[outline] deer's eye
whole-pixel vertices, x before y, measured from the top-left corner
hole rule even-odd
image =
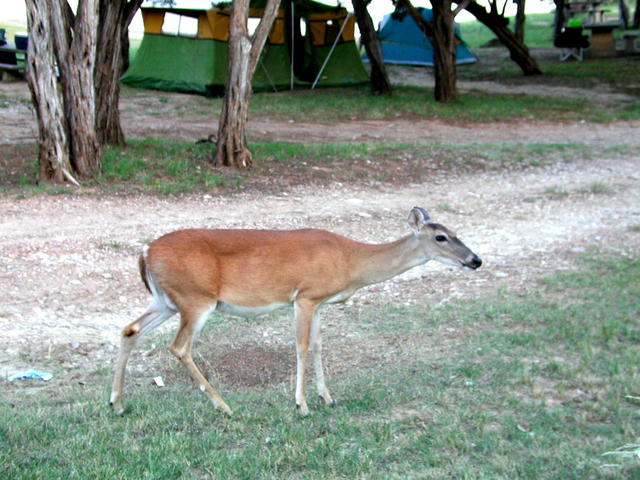
[[[443,242],[447,241],[447,237],[443,235],[436,235],[435,238],[436,241],[439,242]]]

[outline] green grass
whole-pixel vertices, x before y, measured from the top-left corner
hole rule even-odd
[[[525,44],[530,48],[553,48],[553,36],[554,12],[549,13],[527,14],[525,20]],[[495,38],[495,36],[486,26],[475,20],[460,23],[462,35],[465,41],[472,49],[482,47]],[[606,17],[614,18],[618,17],[617,6],[611,3],[605,6],[609,11]],[[509,23],[509,27],[513,30],[515,23],[515,16],[507,17]],[[619,36],[623,35],[623,30],[616,30],[614,35]],[[586,23],[586,15],[580,16],[575,16]]]
[[[130,140],[127,147],[107,148],[102,160],[102,171],[94,181],[86,184],[83,192],[153,193],[167,195],[198,191],[235,191],[248,188],[261,189],[280,185],[285,188],[301,184],[326,184],[332,182],[360,182],[365,181],[389,183],[413,182],[421,178],[427,179],[436,170],[446,170],[459,172],[538,167],[560,162],[580,161],[594,158],[627,156],[635,153],[634,147],[622,144],[611,147],[587,145],[578,143],[552,144],[485,143],[479,144],[368,142],[320,143],[257,142],[250,145],[256,166],[251,170],[242,172],[231,169],[216,169],[208,162],[216,147],[172,140]],[[7,150],[7,156],[0,161],[0,191],[16,194],[21,198],[31,195],[73,193],[71,188],[40,185],[34,185],[37,169],[35,162],[24,162],[25,158],[36,155],[33,145],[19,145]],[[605,193],[603,189],[593,185],[590,193]]]
[[[178,142],[166,140],[145,140],[141,141],[130,141],[126,148],[108,148],[102,159],[102,171],[95,183],[117,190],[138,190],[163,194],[176,194],[198,189],[205,190],[213,190],[229,182],[213,169],[209,163],[210,151],[208,147],[185,142]]]
[[[547,14],[530,14],[526,15],[525,31],[525,42],[529,48],[548,48],[552,47],[553,20],[553,13]],[[461,22],[460,25],[462,36],[465,41],[472,49],[480,47],[486,44],[496,37],[488,28],[478,21],[473,20],[468,22]],[[511,29],[515,23],[515,17],[507,17]]]
[[[592,158],[613,153],[618,154],[626,152],[624,146],[600,149],[580,144],[512,144],[508,143],[459,145],[438,143],[414,144],[387,142],[357,143],[307,143],[263,142],[250,145],[256,166],[252,171],[242,173],[212,169],[206,160],[211,153],[211,146],[196,146],[186,142],[152,141],[133,141],[126,149],[111,149],[104,159],[103,173],[97,180],[97,184],[119,191],[137,189],[163,194],[178,193],[196,190],[210,190],[224,187],[233,189],[251,182],[258,187],[263,179],[272,182],[278,178],[285,183],[325,183],[333,181],[360,181],[366,179],[385,182],[394,181],[429,173],[434,169],[475,170],[534,167],[558,162]]]
[[[551,186],[544,189],[544,194],[553,198],[563,198],[568,196],[569,192],[562,186]]]
[[[542,94],[494,94],[481,91],[471,91],[460,94],[459,100],[446,104],[435,102],[432,88],[396,86],[392,96],[371,96],[369,86],[355,88],[333,88],[272,93],[260,93],[253,95],[250,105],[250,119],[255,120],[303,121],[319,123],[321,128],[328,123],[342,121],[407,119],[436,119],[455,124],[480,123],[528,119],[560,122],[586,120],[596,122],[610,122],[615,120],[640,118],[640,101],[608,104],[596,103],[587,98],[544,96],[544,88],[535,87]],[[533,79],[523,77],[517,66],[507,60],[496,70],[461,68],[458,75],[461,79],[482,80],[516,84],[539,83],[551,86],[597,87],[602,81],[610,83],[612,90],[633,94],[634,86],[627,81],[634,76],[629,72],[635,67],[622,59],[599,61],[583,73],[579,71],[581,67],[556,67],[555,63],[549,62],[548,75]],[[158,100],[153,92],[145,107],[150,114],[169,115],[179,118],[183,116],[216,114],[221,110],[222,99],[193,96],[193,101],[172,106],[170,99]],[[140,91],[125,89],[125,95],[141,95]],[[166,111],[171,105],[171,112]]]
[[[614,188],[601,182],[595,182],[590,184],[587,191],[592,194],[597,195],[607,195],[611,194],[615,192]]]
[[[227,401],[238,410],[233,418],[222,417],[187,380],[177,361],[161,366],[178,379],[159,391],[135,373],[129,377],[126,415],[117,418],[106,407],[108,371],[98,370],[84,387],[54,381],[34,391],[13,384],[0,393],[0,475],[4,478],[134,478],[245,478],[249,479],[332,478],[452,478],[531,479],[638,478],[640,462],[601,456],[640,437],[638,405],[625,398],[638,395],[640,351],[640,260],[592,255],[577,270],[553,275],[534,285],[527,294],[505,296],[502,292],[438,309],[369,305],[366,310],[351,309],[343,313],[354,321],[332,329],[358,329],[362,335],[350,339],[359,356],[365,356],[367,341],[383,339],[392,355],[345,370],[329,379],[337,406],[326,409],[313,399],[311,416],[299,419],[292,404],[293,387],[288,382],[257,388],[220,385]],[[208,358],[207,339],[252,325],[234,320],[208,327],[198,347],[200,358]],[[612,462],[621,467],[603,467]]]
[[[295,121],[332,121],[386,119],[391,120],[398,117],[412,117],[426,119],[440,119],[452,123],[505,121],[515,119],[565,121],[586,120],[596,122],[608,122],[623,118],[630,119],[640,115],[638,101],[620,105],[611,105],[606,108],[585,98],[545,97],[543,102],[539,96],[523,94],[492,94],[484,92],[472,92],[461,94],[459,101],[447,104],[434,102],[432,89],[413,87],[395,87],[393,96],[371,96],[367,87],[345,89],[323,89],[315,91],[284,92],[254,95],[250,106],[252,118],[264,117]],[[509,66],[513,71],[513,78],[521,79],[522,75]],[[484,78],[487,74],[481,73],[479,78]]]

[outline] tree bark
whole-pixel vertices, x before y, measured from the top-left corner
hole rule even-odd
[[[71,173],[73,169],[70,158],[65,123],[64,101],[57,82],[55,66],[54,46],[50,34],[50,10],[45,8],[38,8],[37,0],[26,0],[29,37],[26,70],[26,75],[29,86],[38,124],[39,164],[39,182],[63,183],[67,181],[78,184]]]
[[[61,83],[68,126],[68,134],[72,166],[81,178],[90,178],[99,171],[101,150],[95,130],[95,93],[93,72],[95,67],[98,13],[98,0],[81,0],[78,4],[77,15],[72,25],[63,11],[67,4],[55,1],[51,1],[51,32],[55,48]]]
[[[406,10],[433,45],[434,54],[435,98],[438,102],[446,103],[458,99],[457,84],[457,74],[455,62],[455,41],[453,23],[454,14],[451,9],[451,0],[432,0],[434,22],[432,26],[426,22],[418,11],[409,0],[398,0],[398,5]]]
[[[98,27],[98,46],[96,66],[94,75],[96,98],[96,133],[100,144],[125,145],[125,139],[120,120],[119,108],[120,88],[119,78],[124,73],[125,65],[124,49],[128,47],[128,34],[127,29],[135,13],[142,4],[142,0],[100,0],[100,17]]]
[[[625,0],[618,0],[618,5],[619,15],[623,25],[625,29],[629,28],[630,22],[631,24],[629,6]]]
[[[553,37],[554,41],[562,31],[564,26],[565,18],[564,10],[565,6],[565,0],[554,0],[556,8],[554,16],[554,30]]]
[[[371,65],[371,72],[370,76],[372,92],[375,94],[392,94],[392,87],[384,63],[379,39],[376,32],[375,27],[367,9],[368,2],[365,0],[352,0],[355,15],[361,35],[361,41],[364,46]]]
[[[640,0],[636,0],[633,19],[632,21],[632,25],[631,25],[633,29],[637,29],[640,28]]]
[[[516,39],[520,42],[524,44],[525,26],[525,19],[526,21],[525,12],[525,6],[526,0],[516,0],[517,8],[515,20],[515,27],[514,31]]]
[[[508,20],[501,14],[495,11],[488,12],[485,8],[474,1],[470,1],[465,8],[493,32],[503,45],[509,49],[511,58],[521,69],[524,75],[540,75],[542,72],[534,58],[530,54],[529,50],[526,45],[518,40],[508,27]]]
[[[433,10],[434,26],[433,24],[434,44],[439,47],[434,48],[435,72],[435,98],[437,102],[446,103],[457,100],[458,96],[457,87],[457,74],[455,61],[456,51],[454,25],[454,16],[453,16],[451,0],[431,0]]]
[[[122,70],[122,38],[127,36],[126,28],[143,0],[79,0],[76,15],[66,0],[50,0],[44,7],[42,2],[30,0],[26,3],[31,38],[27,63],[27,76],[39,125],[39,181],[78,183],[76,179],[92,178],[99,170],[103,143],[124,143],[119,120],[119,80]],[[100,46],[100,57],[97,59],[98,41]]]
[[[248,121],[249,102],[252,94],[251,82],[261,53],[278,11],[280,0],[268,0],[261,19],[252,40],[249,39],[247,23],[248,23],[249,0],[235,0],[233,4],[230,22],[227,85],[219,123],[216,155],[213,164],[220,166],[232,166],[238,168],[250,168],[253,164],[252,154],[248,148],[246,136],[246,125]]]

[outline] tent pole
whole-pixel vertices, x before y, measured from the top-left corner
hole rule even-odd
[[[295,5],[293,0],[291,2],[291,54],[290,85],[290,90],[293,90],[294,84],[294,73],[295,51]]]
[[[259,63],[265,74],[274,92],[277,92],[277,88],[265,65],[263,61],[263,56],[265,55],[261,55],[259,61]]]
[[[323,71],[332,55],[339,40],[340,39],[349,19],[353,15],[350,11],[344,19],[343,23],[339,32],[335,39],[331,48],[320,69],[317,76],[312,85],[311,89],[315,88],[321,76]]]

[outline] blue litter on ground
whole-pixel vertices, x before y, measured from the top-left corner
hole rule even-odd
[[[53,374],[46,372],[40,372],[30,369],[25,371],[16,373],[8,378],[8,381],[11,381],[27,379],[36,379],[45,381],[49,381],[53,378]]]

